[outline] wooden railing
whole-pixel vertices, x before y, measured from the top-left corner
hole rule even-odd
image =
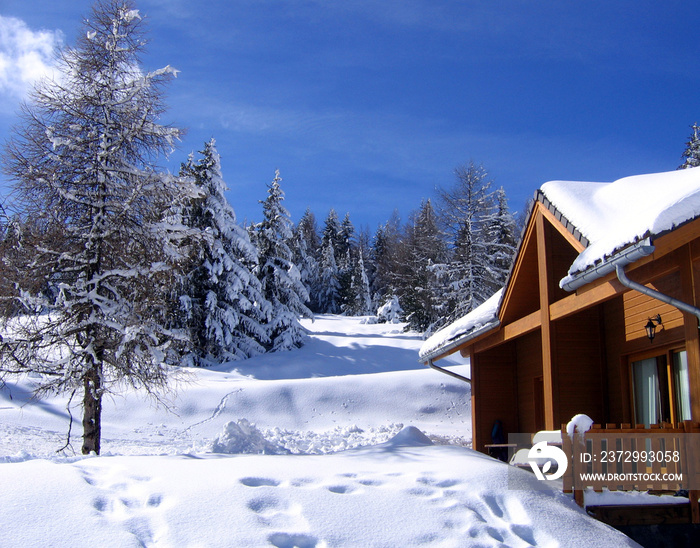
[[[673,493],[687,490],[690,505],[687,522],[700,523],[700,508],[698,503],[700,480],[700,425],[686,421],[675,427],[669,424],[656,425],[646,428],[642,425],[620,424],[595,425],[587,432],[582,434],[575,432],[573,439],[566,433],[566,425],[562,425],[562,449],[570,458],[570,464],[563,478],[565,492],[572,493],[579,506],[584,506],[584,490],[590,488],[599,492],[605,488],[610,491],[649,491],[659,493]],[[635,505],[635,511],[639,517],[645,510]],[[665,515],[661,508],[658,516]],[[582,478],[582,472],[589,477]],[[667,518],[659,518],[661,522]]]

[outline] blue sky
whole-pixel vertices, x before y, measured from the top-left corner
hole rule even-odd
[[[151,42],[143,65],[150,70],[170,64],[181,71],[167,91],[168,112],[163,120],[189,131],[172,158],[171,170],[212,136],[217,140],[231,202],[240,220],[259,221],[267,184],[280,169],[288,208],[296,222],[309,206],[321,225],[331,207],[372,232],[397,209],[403,219],[426,198],[435,197],[435,186],[451,186],[456,166],[472,161],[485,167],[497,186],[505,187],[512,210],[519,211],[542,183],[553,179],[609,181],[628,175],[676,169],[694,122],[700,122],[700,43],[695,25],[700,18],[700,3],[693,1],[581,1],[293,0],[142,0],[135,5],[147,19]],[[37,66],[49,63],[45,47],[52,42],[73,43],[92,2],[44,0],[0,0],[0,139],[6,139],[24,90]]]

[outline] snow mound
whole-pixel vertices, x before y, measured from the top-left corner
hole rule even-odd
[[[429,445],[433,445],[433,442],[422,432],[417,428],[413,426],[409,426],[402,429],[401,431],[385,444],[386,446],[397,447],[416,447]]]
[[[258,429],[246,419],[244,418],[237,421],[229,421],[224,426],[223,432],[216,438],[212,444],[211,451],[214,453],[237,454],[276,454],[289,453],[286,450],[268,441]]]
[[[413,446],[432,445],[431,440],[415,427],[403,428],[403,424],[392,424],[364,430],[357,425],[339,426],[329,431],[322,432],[290,430],[277,427],[270,429],[260,429],[243,418],[225,423],[222,433],[213,440],[210,449],[212,453],[231,454],[284,454],[315,455],[335,453],[355,448],[390,443],[394,446]]]

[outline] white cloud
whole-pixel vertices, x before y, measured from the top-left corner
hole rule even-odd
[[[54,62],[54,50],[63,43],[63,33],[59,30],[52,31],[46,30],[32,31],[22,19],[0,15],[0,95],[14,99],[22,99],[36,80],[51,73]]]

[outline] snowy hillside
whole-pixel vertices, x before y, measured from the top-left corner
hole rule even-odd
[[[466,448],[471,438],[469,389],[466,384],[428,369],[416,362],[421,340],[392,324],[366,325],[357,318],[323,316],[305,324],[311,333],[307,346],[297,351],[269,355],[208,370],[195,369],[169,398],[169,412],[132,392],[104,403],[102,457],[55,453],[64,443],[69,421],[65,397],[41,401],[30,400],[31,378],[8,384],[0,392],[0,513],[2,546],[276,546],[280,547],[381,546],[482,546],[631,545],[627,538],[588,517],[562,494],[538,483],[532,474],[506,466]],[[79,451],[80,423],[73,422],[73,444]]]

